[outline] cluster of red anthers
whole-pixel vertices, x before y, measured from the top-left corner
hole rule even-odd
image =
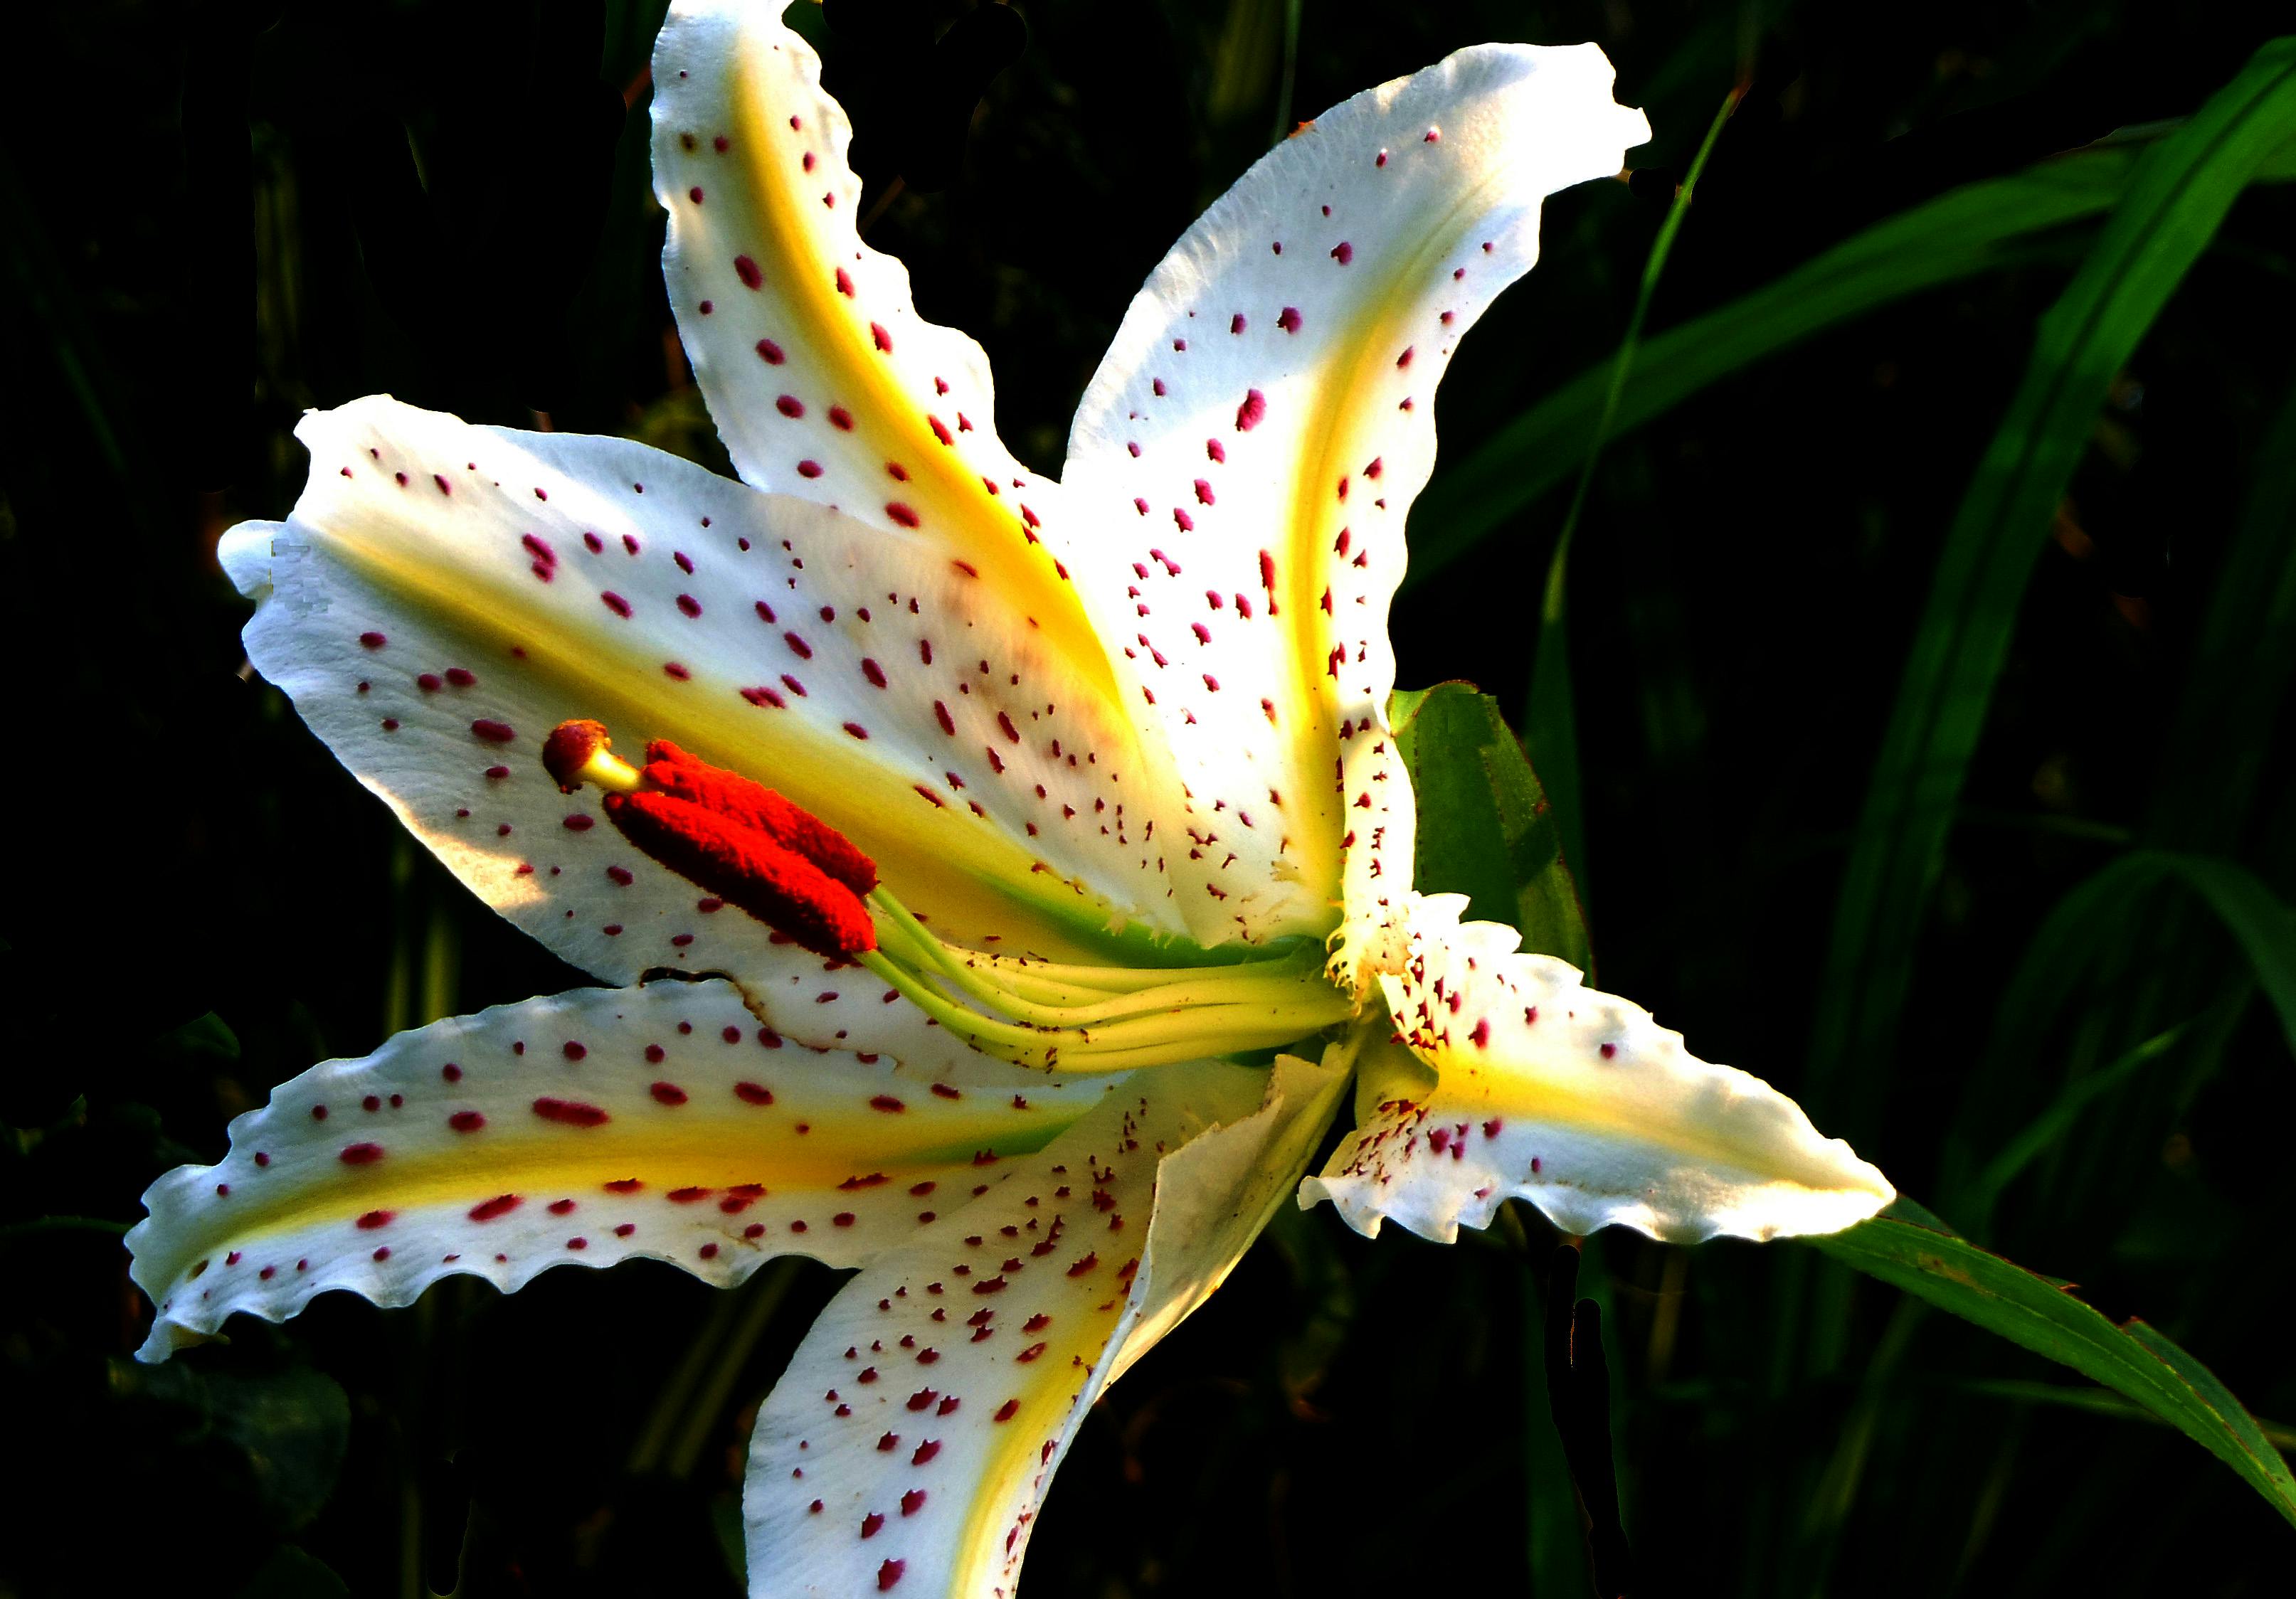
[[[649,742],[639,789],[605,794],[603,804],[609,819],[639,850],[812,951],[831,958],[849,958],[876,947],[873,922],[863,898],[878,885],[872,859],[830,825],[755,781],[703,762],[667,740]],[[578,786],[584,767],[606,744],[606,728],[594,721],[562,723],[546,742],[543,760],[562,789]]]

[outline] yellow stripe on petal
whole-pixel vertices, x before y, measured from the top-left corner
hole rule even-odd
[[[856,840],[902,893],[947,932],[1048,953],[1094,947],[1114,925],[1144,940],[1177,931],[1144,780],[1122,757],[1134,730],[1072,693],[1062,666],[1002,593],[936,560],[917,536],[882,534],[821,506],[767,496],[627,440],[508,432],[373,398],[304,420],[314,473],[287,525],[253,524],[226,541],[234,570],[262,600],[247,636],[250,656],[338,755],[481,895],[577,965],[619,980],[660,966],[758,979],[781,965],[758,923],[696,909],[706,895],[628,849],[585,793],[562,797],[540,761],[550,729],[570,718],[605,721],[633,757],[657,737],[774,787]]]
[[[812,1330],[757,1421],[744,1496],[751,1594],[874,1593],[949,1597],[1010,1594],[1054,1470],[1091,1402],[1122,1367],[1213,1291],[1292,1182],[1327,1121],[1344,1074],[1289,1060],[1272,1074],[1214,1062],[1174,1066],[1132,1078],[1044,1150],[998,1172],[994,1186],[941,1236],[879,1258],[840,1292]]]
[[[1304,1204],[1328,1198],[1352,1226],[1371,1236],[1390,1218],[1424,1236],[1449,1242],[1460,1224],[1482,1227],[1508,1197],[1528,1198],[1563,1231],[1582,1234],[1615,1223],[1677,1243],[1723,1234],[1757,1239],[1834,1232],[1873,1216],[1896,1197],[1890,1183],[1841,1141],[1821,1138],[1798,1104],[1745,1072],[1699,1061],[1637,1005],[1583,987],[1578,971],[1548,956],[1516,953],[1519,934],[1496,923],[1459,923],[1464,898],[1435,895],[1409,904],[1409,955],[1404,974],[1382,979],[1402,1045],[1378,1045],[1359,1068],[1356,1129],[1300,1194]]]
[[[902,264],[861,243],[857,226],[862,186],[846,160],[851,129],[841,107],[821,90],[819,58],[767,5],[686,0],[672,8],[655,51],[654,153],[656,193],[671,221],[664,271],[688,355],[737,469],[753,484],[830,504],[883,529],[916,531],[946,558],[964,562],[1042,629],[1046,648],[1070,665],[1073,693],[1116,704],[1116,682],[1068,578],[1038,539],[1062,514],[1059,486],[1023,470],[997,439],[988,359],[970,337],[918,317]]]
[[[1032,1084],[1025,1093],[925,1085],[884,1059],[798,1048],[757,1023],[732,983],[662,981],[641,988],[583,990],[447,1020],[396,1037],[370,1058],[323,1063],[278,1088],[267,1106],[234,1120],[231,1152],[217,1166],[177,1168],[145,1194],[150,1217],[129,1234],[134,1278],[159,1308],[143,1357],[157,1360],[240,1311],[281,1321],[324,1289],[348,1289],[385,1306],[408,1303],[440,1275],[469,1272],[513,1290],[549,1266],[659,1258],[718,1283],[737,1283],[769,1257],[795,1252],[849,1267],[920,1238],[940,1235],[1005,1162],[1029,1155],[1103,1099],[1106,1085]]]
[[[1354,97],[1265,156],[1174,248],[1135,301],[1078,414],[1063,484],[1095,517],[1091,546],[1067,550],[1138,693],[1170,738],[1193,802],[1190,852],[1172,868],[1198,935],[1328,931],[1344,894],[1349,945],[1367,939],[1410,881],[1414,816],[1406,780],[1383,744],[1395,663],[1386,636],[1388,604],[1404,570],[1404,517],[1434,463],[1434,389],[1461,335],[1537,256],[1539,204],[1549,192],[1618,170],[1626,147],[1648,136],[1642,116],[1611,102],[1611,70],[1598,50],[1490,45]],[[1354,948],[1341,976],[1358,980]]]

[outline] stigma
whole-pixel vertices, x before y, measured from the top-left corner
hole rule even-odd
[[[832,826],[756,781],[703,762],[667,740],[649,742],[642,768],[614,756],[606,727],[596,721],[577,719],[560,724],[545,743],[543,763],[563,791],[571,792],[587,782],[605,791],[602,807],[612,825],[645,855],[808,949],[830,959],[853,961],[877,948],[875,923],[864,898],[878,886],[872,859]]]

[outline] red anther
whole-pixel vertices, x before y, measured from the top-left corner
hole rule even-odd
[[[800,855],[857,896],[866,895],[879,884],[874,862],[839,832],[808,812],[753,780],[707,764],[665,739],[649,742],[644,775],[649,785],[767,835],[772,841]]]
[[[578,773],[597,750],[608,743],[608,731],[603,724],[594,720],[577,719],[562,722],[547,736],[543,753],[544,764],[563,792],[573,793],[579,785]]]
[[[610,820],[643,852],[816,954],[831,958],[847,958],[877,947],[872,914],[851,888],[737,810],[685,798],[676,792],[643,791],[629,794],[608,794],[603,805]],[[874,883],[873,865],[825,825],[754,783],[746,785],[809,823],[860,860]],[[700,770],[722,780],[732,775],[693,763]]]

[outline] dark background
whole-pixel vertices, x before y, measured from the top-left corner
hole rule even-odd
[[[220,1155],[225,1120],[316,1058],[365,1053],[394,1029],[580,981],[455,888],[241,665],[239,603],[211,558],[223,527],[288,509],[302,478],[296,415],[379,390],[479,421],[632,434],[723,465],[670,329],[645,170],[647,0],[316,0],[259,4],[44,0],[10,12],[0,175],[0,538],[13,689],[0,1071],[0,1412],[16,1486],[0,1499],[0,1594],[363,1595],[490,1595],[735,1594],[740,1459],[750,1415],[837,1276],[797,1264],[721,1298],[668,1267],[553,1272],[513,1300],[462,1281],[397,1314],[340,1299],[156,1370],[128,1360],[147,1316],[112,1233],[48,1218],[132,1221],[143,1186],[173,1162]],[[909,261],[924,315],[972,331],[996,359],[1004,438],[1031,466],[1056,472],[1069,413],[1133,291],[1171,240],[1292,119],[1482,38],[1602,42],[1657,131],[1636,184],[1588,184],[1549,203],[1544,265],[1468,340],[1440,400],[1447,462],[1616,347],[1670,184],[1742,71],[1754,86],[1719,144],[1653,308],[1654,331],[1732,299],[1882,216],[2128,126],[2189,114],[2262,40],[2231,8],[2137,1],[1300,4],[1288,102],[1285,0],[1040,0],[931,43],[967,5],[849,3],[824,40],[873,202],[869,242]],[[1836,1131],[1939,1208],[1955,1152],[1988,1156],[2067,1078],[2193,1013],[2230,1017],[2087,1115],[2005,1200],[1987,1243],[2169,1331],[2266,1418],[2296,1419],[2289,1322],[2291,1058],[2212,924],[2148,901],[2057,1014],[2002,1016],[2004,986],[2051,905],[2144,834],[2164,782],[2163,742],[2267,430],[2296,372],[2296,186],[2244,197],[2118,383],[2030,592],[1926,922],[1905,1028]],[[2090,230],[2068,229],[1979,276],[1875,313],[1743,371],[1608,448],[1580,529],[1571,592],[1591,921],[1604,985],[1652,1006],[1700,1051],[1798,1091],[1849,833],[1947,525]],[[1784,1246],[1670,1249],[1616,1234],[1589,1244],[1584,1287],[1606,1306],[1625,1520],[1652,1594],[2286,1593],[2296,1537],[2225,1469],[2164,1427],[2013,1387],[2068,1374]],[[1102,1403],[1059,1476],[1027,1567],[1034,1595],[1585,1591],[1571,1504],[1541,1387],[1536,1276],[1554,1240],[1535,1217],[1443,1250],[1396,1234],[1371,1246],[1322,1214],[1283,1218],[1220,1296]],[[1562,495],[1546,496],[1396,610],[1404,683],[1467,677],[1520,707]],[[2267,716],[2224,734],[2268,756],[2255,806],[2220,819],[2217,844],[2284,894],[2296,885],[2296,807],[2284,731]],[[1848,1303],[1825,1336],[1796,1307]]]

